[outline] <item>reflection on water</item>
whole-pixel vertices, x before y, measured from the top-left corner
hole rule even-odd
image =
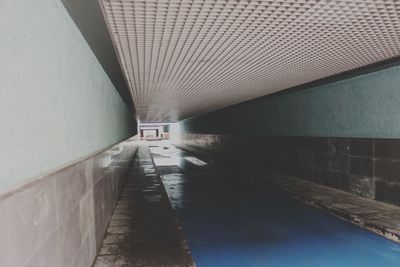
[[[400,245],[373,234],[304,204],[289,197],[284,193],[261,186],[248,174],[230,172],[222,173],[224,169],[209,165],[199,164],[199,159],[162,142],[156,147],[151,148],[155,160],[161,163],[157,167],[191,249],[197,267],[212,266],[280,266],[284,267],[357,266],[367,267],[372,266],[400,266]],[[166,158],[176,165],[161,165]]]
[[[184,159],[190,162],[195,165],[199,166],[203,166],[207,165],[207,163],[195,157],[191,156],[187,156],[183,158],[186,158]]]

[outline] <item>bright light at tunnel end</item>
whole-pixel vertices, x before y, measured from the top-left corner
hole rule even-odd
[[[151,122],[141,122],[138,126],[138,131],[139,135],[142,140],[169,140],[173,143],[178,143],[181,139],[181,126],[179,122],[173,123]]]

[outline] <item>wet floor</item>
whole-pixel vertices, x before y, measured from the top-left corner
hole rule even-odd
[[[112,216],[94,266],[99,267],[139,266],[154,267],[186,267],[193,266],[193,261],[184,238],[164,189],[160,178],[156,172],[149,152],[147,146],[140,143],[138,149],[137,155],[133,160],[122,191]]]
[[[233,173],[227,174],[214,166],[210,166],[199,159],[165,143],[150,143],[150,148],[156,165],[185,234],[195,262],[198,267],[213,266],[315,266],[400,266],[400,245],[318,210],[291,198],[283,192],[266,188],[248,177],[240,176]]]

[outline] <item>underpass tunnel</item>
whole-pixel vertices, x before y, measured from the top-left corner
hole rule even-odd
[[[400,2],[393,0],[258,0],[51,0],[2,0],[0,4],[0,122],[0,145],[2,149],[0,175],[0,266],[10,267],[19,266],[230,266],[400,266]]]

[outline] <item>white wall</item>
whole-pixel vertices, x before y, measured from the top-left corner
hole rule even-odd
[[[131,136],[136,132],[134,119],[107,76],[64,7],[60,0],[0,0],[0,153],[0,191],[6,190],[34,177],[62,166]]]

